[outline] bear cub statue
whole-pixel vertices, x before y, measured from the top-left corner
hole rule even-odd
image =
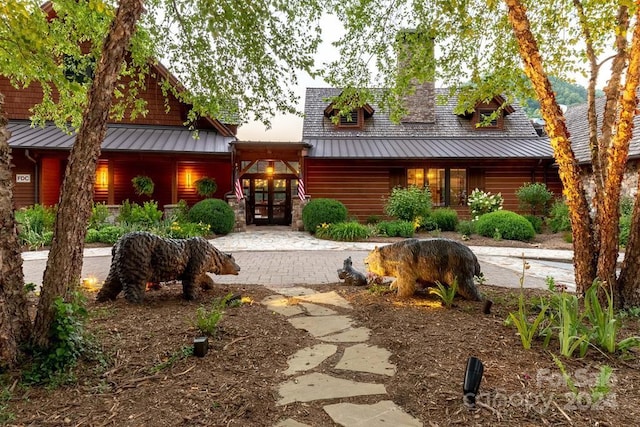
[[[339,279],[344,280],[344,284],[348,286],[366,286],[367,282],[366,277],[361,273],[356,270],[352,267],[352,261],[351,257],[349,257],[343,261],[343,268],[337,270]]]

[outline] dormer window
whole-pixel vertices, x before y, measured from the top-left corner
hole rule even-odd
[[[333,102],[324,109],[324,116],[330,120],[337,129],[343,129],[347,130],[356,129],[363,129],[365,120],[373,115],[374,111],[372,107],[368,104],[365,104],[361,107],[355,109],[345,114],[340,114],[340,110],[334,107]]]
[[[496,114],[496,110],[482,109],[478,109],[474,117],[474,124],[477,128],[482,129],[502,129],[502,113],[501,111]]]

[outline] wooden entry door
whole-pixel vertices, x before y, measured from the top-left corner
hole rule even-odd
[[[291,179],[274,176],[266,178],[250,178],[250,193],[248,210],[251,217],[249,223],[253,223],[257,225],[291,225]]]

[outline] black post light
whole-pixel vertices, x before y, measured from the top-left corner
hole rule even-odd
[[[472,356],[468,358],[466,368],[463,385],[463,402],[466,407],[473,410],[476,406],[476,398],[482,378],[484,368],[482,362],[477,358]]]

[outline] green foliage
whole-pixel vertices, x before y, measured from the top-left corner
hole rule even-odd
[[[107,220],[109,216],[109,211],[107,205],[104,203],[94,203],[92,209],[92,213],[88,225],[89,229],[99,229],[107,224]]]
[[[209,224],[186,222],[173,222],[165,231],[167,232],[160,234],[166,237],[181,239],[202,236],[209,236],[211,227]]]
[[[470,209],[472,220],[477,220],[484,214],[501,210],[503,206],[503,198],[500,193],[496,194],[491,194],[491,192],[485,192],[475,188],[468,198],[467,203]]]
[[[631,215],[625,215],[620,217],[619,226],[620,233],[619,238],[620,245],[625,246],[628,244],[630,234],[631,226]]]
[[[8,410],[9,406],[9,402],[11,399],[11,392],[8,386],[0,388],[0,426],[8,423],[11,421],[15,420],[15,415]]]
[[[189,207],[187,203],[184,199],[178,200],[177,206],[173,210],[169,219],[172,223],[175,222],[181,223],[188,222],[188,217]]]
[[[47,207],[37,204],[30,207],[20,209],[15,212],[16,221],[18,224],[18,236],[20,244],[28,246],[31,249],[37,249],[50,244],[53,236],[53,227],[56,215],[56,208],[52,207]]]
[[[510,211],[496,211],[482,215],[477,221],[475,225],[477,234],[487,237],[496,237],[498,234],[502,239],[512,240],[527,241],[535,236],[535,231],[531,223],[522,216]]]
[[[454,278],[453,283],[449,286],[443,284],[438,281],[435,283],[437,288],[429,288],[429,293],[437,295],[442,301],[443,305],[447,308],[451,308],[458,288],[457,278]]]
[[[568,206],[563,199],[557,199],[553,204],[550,211],[549,216],[547,219],[547,223],[553,233],[556,233],[566,231],[571,231],[571,226],[569,218],[569,211]]]
[[[177,362],[185,359],[193,355],[194,346],[183,346],[177,351],[171,354],[163,361],[155,365],[148,370],[152,374],[156,374],[161,371],[165,369],[170,368],[176,364]]]
[[[66,302],[60,297],[56,298],[53,305],[54,311],[54,318],[50,332],[51,346],[47,349],[35,349],[32,367],[23,372],[25,383],[58,383],[62,380],[69,379],[70,370],[90,347],[88,339],[85,334],[84,326],[88,313],[85,307],[86,301],[81,293],[75,293],[71,301]]]
[[[131,179],[136,194],[141,195],[145,195],[150,197],[153,193],[155,185],[152,179],[147,176],[139,175]]]
[[[378,223],[381,221],[381,217],[378,215],[369,215],[367,218],[365,223],[368,225],[373,225]]]
[[[347,222],[341,222],[332,224],[327,228],[328,232],[328,236],[331,240],[342,241],[355,241],[367,239],[370,235],[370,231],[369,228],[355,221],[351,221]],[[322,238],[323,236],[317,236]]]
[[[210,308],[208,309],[203,306],[198,307],[196,311],[196,317],[194,321],[194,325],[201,333],[212,337],[216,335],[217,331],[218,325],[224,314],[229,301],[233,295],[230,293],[223,298],[218,298],[213,301]]]
[[[205,176],[195,181],[196,192],[201,196],[206,197],[211,197],[217,190],[217,184],[214,178],[212,178]]]
[[[106,226],[99,230],[98,232],[96,241],[101,243],[114,244],[122,235],[126,234],[129,230],[119,226]],[[92,238],[95,238],[94,233],[92,233]]]
[[[538,234],[542,233],[543,219],[538,216],[529,214],[527,214],[522,216],[532,225],[534,229],[536,234]]]
[[[546,214],[548,204],[553,199],[553,193],[549,191],[544,183],[526,183],[516,191],[516,195],[519,202],[520,208],[525,210],[532,215],[542,215]]]
[[[570,106],[575,105],[582,104],[587,102],[587,92],[585,88],[579,84],[571,83],[567,81],[553,76],[549,76],[550,81],[558,104]],[[525,100],[523,107],[528,117],[536,117],[541,118],[540,103],[534,98],[529,98]]]
[[[395,217],[401,220],[412,222],[419,217],[426,217],[430,214],[432,206],[432,200],[430,191],[428,187],[421,189],[415,186],[410,186],[406,188],[398,187],[393,189],[384,208],[386,214],[390,216]]]
[[[436,223],[439,230],[444,231],[455,231],[458,223],[458,216],[457,212],[453,209],[449,208],[439,208],[433,210],[429,216],[430,220]]]
[[[557,336],[559,342],[561,355],[567,357],[571,357],[576,350],[580,347],[580,357],[584,357],[588,348],[589,342],[589,334],[587,333],[583,324],[583,316],[580,312],[579,302],[576,295],[561,292],[557,297],[558,304],[556,307],[558,317],[556,322]]]
[[[220,199],[205,199],[195,204],[189,211],[188,216],[190,222],[206,224],[210,226],[210,232],[217,234],[227,234],[232,231],[235,224],[235,214],[232,208],[224,201]]]
[[[390,237],[403,237],[408,238],[414,236],[415,230],[413,225],[411,222],[402,220],[395,220],[393,221],[382,221],[376,224],[376,232],[378,235]]]
[[[347,208],[340,201],[333,199],[320,198],[316,199],[311,199],[304,207],[302,211],[302,218],[305,230],[312,234],[315,234],[317,228],[322,224],[334,224],[346,221],[347,217]]]
[[[614,353],[617,349],[617,334],[621,326],[621,321],[615,313],[614,308],[613,293],[609,291],[603,283],[596,280],[586,292],[584,302],[584,311],[587,318],[592,326],[591,335],[596,344],[601,348],[610,353]],[[599,290],[604,293],[604,299],[606,306],[602,307],[598,294]]]
[[[471,221],[460,221],[457,225],[457,230],[461,235],[469,237],[474,234],[475,234],[475,222]]]
[[[631,216],[633,211],[635,199],[631,197],[627,196],[625,196],[621,198],[620,205],[620,212],[621,216]]]
[[[85,238],[85,242],[88,243],[93,243],[100,242],[100,231],[92,228],[88,228]]]

